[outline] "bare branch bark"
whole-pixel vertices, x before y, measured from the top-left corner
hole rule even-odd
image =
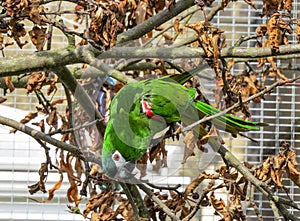
[[[76,80],[75,78],[69,70],[68,68],[64,67],[59,67],[55,69],[53,69],[59,78],[64,84],[69,89],[85,111],[89,116],[91,121],[99,119],[103,119],[103,117],[97,109],[93,102],[86,92],[82,87]],[[101,121],[96,121],[96,124],[99,131],[102,136],[104,135],[105,129],[105,124]]]
[[[176,48],[151,48],[129,47],[124,48],[116,47],[108,51],[102,52],[90,46],[81,46],[76,48],[67,48],[50,51],[43,51],[28,55],[4,58],[0,60],[0,77],[17,75],[35,71],[42,71],[51,69],[66,65],[82,63],[88,63],[92,61],[90,56],[97,57],[97,59],[102,59],[113,58],[117,59],[126,58],[124,59],[133,58],[143,59],[150,58],[163,58],[167,59],[190,58],[198,58],[205,55],[203,50],[199,48],[182,47]],[[288,55],[292,57],[292,53],[296,58],[300,52],[300,44],[296,44],[294,45],[285,45],[279,47],[279,52],[275,54],[270,48],[226,48],[222,50],[221,57],[224,58],[248,58],[250,59],[263,57]],[[94,67],[103,69],[108,68],[98,64],[96,61]],[[110,71],[110,74],[119,78],[117,73]]]
[[[127,43],[130,41],[137,39],[141,37],[157,27],[166,22],[172,18],[176,16],[185,10],[189,8],[195,4],[193,0],[182,0],[177,2],[175,6],[170,7],[170,9],[166,9],[137,26],[119,35],[117,39],[116,45],[119,45]]]

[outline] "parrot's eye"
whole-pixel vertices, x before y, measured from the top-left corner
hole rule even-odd
[[[113,160],[115,161],[119,161],[120,159],[120,155],[117,153],[116,152],[113,156]]]

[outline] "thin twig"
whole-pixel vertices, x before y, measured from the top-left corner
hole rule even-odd
[[[82,33],[76,32],[70,29],[59,22],[54,21],[50,19],[44,18],[42,16],[42,21],[57,28],[63,32],[65,34],[71,35],[75,35],[83,39],[89,43],[94,47],[98,49],[103,51],[103,48],[94,41],[93,40],[86,37],[84,33]]]
[[[276,203],[283,204],[294,208],[295,209],[300,210],[300,205],[290,200],[287,200],[283,198],[278,197],[277,199],[276,197],[273,199],[276,199]]]
[[[47,135],[52,136],[59,133],[60,134],[64,134],[74,132],[83,128],[89,127],[94,125],[98,123],[104,119],[98,119],[91,122],[87,123],[86,123],[82,125],[77,126],[77,127],[66,129],[67,130],[58,129],[47,134]]]
[[[176,191],[176,190],[183,185],[179,184],[178,184],[172,187],[168,186],[158,186],[151,183],[148,183],[146,184],[152,188],[160,190],[172,190]]]
[[[255,213],[257,216],[257,220],[259,221],[263,221],[262,215],[260,211],[259,210],[259,209],[254,200],[254,195],[255,187],[252,183],[248,183],[249,191],[247,194],[248,196],[246,200],[249,202],[249,206],[253,207],[253,209]]]
[[[274,201],[270,200],[272,201],[269,201],[271,208],[274,214],[274,220],[277,221],[282,221],[282,218],[281,220],[280,215],[277,207]]]
[[[131,180],[129,180],[133,183],[137,183],[135,184],[144,192],[157,204],[158,204],[163,211],[173,220],[177,221],[181,220],[164,204],[157,196],[155,196],[153,192],[138,180],[135,178],[131,178]]]

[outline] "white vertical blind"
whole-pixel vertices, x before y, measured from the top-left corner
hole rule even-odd
[[[34,197],[39,199],[46,198],[47,194],[38,194],[30,196],[26,187],[34,183],[39,179],[38,172],[41,163],[45,161],[43,149],[34,140],[19,132],[15,134],[8,134],[10,128],[0,125],[0,220],[83,220],[80,216],[73,215],[67,212],[65,193],[68,186],[66,179],[62,188],[56,192],[53,200],[46,204],[39,204],[28,199],[28,197]],[[248,134],[260,142],[256,143],[248,142],[241,138],[233,139],[227,136],[226,140],[228,148],[236,154],[241,161],[247,161],[253,164],[257,164],[267,157],[278,153],[279,142],[284,140],[290,142],[292,147],[296,149],[299,155],[300,133],[299,127],[300,115],[300,91],[298,87],[292,86],[284,86],[274,90],[270,95],[266,95],[261,104],[252,104],[252,120],[268,122],[271,126],[262,129]],[[260,17],[262,1],[254,1],[260,10],[255,10],[242,1],[231,3],[224,11],[220,11],[213,22],[225,31],[228,46],[233,45],[242,35],[246,36],[254,34],[257,26],[267,20]],[[203,170],[214,170],[221,161],[213,152],[207,154],[201,154],[196,158],[191,158],[184,167],[188,169],[180,171],[179,176],[162,182],[172,184],[178,181],[184,184]],[[15,93],[6,96],[10,99],[5,103],[15,108],[9,108],[0,104],[0,115],[20,121],[30,110],[34,110],[34,105],[29,105],[37,103],[33,95],[23,96],[24,92],[19,89]],[[268,201],[257,193],[256,202],[265,220],[274,220]],[[285,179],[284,185],[290,192],[290,197],[298,203],[300,202],[300,194],[299,187]],[[213,215],[211,208],[204,208],[199,215],[202,219],[219,220],[219,217]],[[213,82],[203,81],[203,86],[209,98],[213,99],[212,90],[214,86]],[[65,39],[57,33],[53,44],[59,47],[66,45]],[[58,179],[57,174],[53,173],[49,175],[47,188],[51,188]],[[292,14],[293,18],[298,19],[298,11],[300,4],[297,0],[293,0],[294,7]],[[257,217],[251,208],[247,208],[247,219],[255,221]],[[281,71],[288,77],[293,77],[300,74],[295,71],[288,71]],[[251,47],[255,45],[255,39],[243,44],[242,47]],[[8,48],[8,56],[20,52]],[[295,59],[291,61],[292,66],[297,67],[298,60]],[[238,65],[234,68],[234,73],[241,71]],[[25,51],[36,50],[27,46]],[[26,111],[19,110],[26,106]],[[290,39],[295,42],[295,37]],[[296,158],[300,163],[300,157]],[[295,213],[299,218],[299,212]],[[270,84],[274,81],[269,79]],[[251,64],[255,69],[255,64]]]

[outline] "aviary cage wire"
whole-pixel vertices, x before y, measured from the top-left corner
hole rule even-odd
[[[81,216],[69,214],[66,210],[67,203],[64,194],[67,187],[66,181],[61,189],[57,191],[55,198],[48,204],[38,204],[28,199],[29,195],[26,187],[38,179],[37,171],[40,163],[44,161],[44,154],[42,150],[33,139],[19,133],[15,134],[8,134],[9,129],[0,125],[0,220],[82,220]],[[227,147],[237,155],[241,161],[246,161],[254,164],[259,163],[268,156],[277,154],[280,141],[290,142],[292,147],[297,150],[300,143],[300,133],[298,125],[300,118],[300,99],[298,95],[300,91],[297,86],[286,85],[277,88],[259,104],[253,104],[251,109],[253,120],[268,122],[271,126],[256,132],[251,132],[251,136],[259,141],[256,143],[250,142],[242,138],[234,139],[230,137],[225,138]],[[220,11],[213,21],[218,27],[225,31],[228,46],[233,45],[242,36],[254,35],[256,27],[266,19],[259,16],[260,10],[255,10],[243,2],[234,2],[223,11]],[[168,184],[188,184],[190,180],[204,170],[215,170],[221,162],[220,158],[210,151],[209,154],[200,154],[195,158],[191,158],[184,167],[189,169],[175,172],[161,182]],[[23,96],[22,88],[13,93],[7,95],[8,101],[4,103],[11,108],[0,105],[0,114],[19,120],[29,111],[33,109],[36,101],[33,95]],[[269,206],[269,202],[263,198],[261,194],[254,194],[255,201],[265,220],[274,220],[273,214]],[[289,191],[289,195],[295,202],[300,203],[300,192],[298,187],[286,179],[283,184]],[[198,215],[198,220],[219,220],[219,217],[213,215],[213,208],[202,208]],[[215,86],[212,81],[203,81],[202,84],[207,96],[212,99],[211,88]],[[293,0],[292,18],[298,19],[298,11],[300,4],[297,0]],[[60,47],[66,45],[65,39],[58,33],[53,43]],[[257,216],[250,206],[247,211],[247,220],[257,220]],[[299,74],[297,71],[284,71],[285,75],[292,78]],[[246,43],[245,47],[255,46],[255,39]],[[298,59],[292,59],[291,66],[297,67]],[[24,53],[14,49],[6,53],[10,54]],[[181,157],[176,155],[172,160],[181,162]],[[256,5],[261,9],[262,1],[255,1]],[[57,178],[53,177],[49,184],[54,184]],[[300,212],[289,209],[299,217]],[[239,68],[235,67],[234,71],[238,74]],[[27,48],[28,52],[35,49]],[[62,91],[58,96],[64,96]],[[43,197],[42,194],[33,197]],[[63,5],[66,9],[69,5]],[[292,41],[297,41],[293,37]],[[299,162],[300,157],[296,157]],[[173,164],[169,164],[170,169]]]

